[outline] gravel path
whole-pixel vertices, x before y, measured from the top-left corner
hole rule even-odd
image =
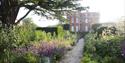
[[[77,46],[74,46],[72,50],[68,52],[67,53],[64,57],[65,58],[61,60],[60,63],[80,63],[81,58],[82,56],[84,44],[84,39],[82,39],[84,38],[80,39],[76,45]]]

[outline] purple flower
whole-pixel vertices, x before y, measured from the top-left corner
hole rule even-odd
[[[31,45],[26,47],[18,48],[17,48],[13,51],[16,51],[16,53],[26,54],[24,53],[28,52],[32,52],[32,53],[37,55],[40,56],[52,57],[53,56],[56,54],[61,54],[61,56],[64,52],[65,48],[60,46],[60,43],[52,42],[40,42],[42,43]]]

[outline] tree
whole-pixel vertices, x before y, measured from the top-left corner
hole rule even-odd
[[[5,26],[10,27],[10,25],[18,24],[21,20],[25,18],[31,11],[34,11],[34,13],[39,15],[46,16],[49,14],[49,15],[56,16],[56,14],[62,14],[63,11],[66,11],[80,9],[80,10],[85,8],[79,6],[78,3],[73,3],[78,0],[0,0],[0,21],[2,22],[2,26]],[[28,11],[23,17],[16,21],[16,18],[20,9],[21,8],[23,7],[27,9],[28,9]]]
[[[108,27],[107,27],[101,26],[103,27],[98,27],[100,28],[96,29],[97,37],[96,35],[95,39],[102,37],[99,35],[102,35],[103,31],[107,30]]]
[[[95,33],[97,30],[101,25],[102,24],[94,24],[93,23],[92,28]]]
[[[9,57],[13,56],[11,54],[13,48],[15,48],[15,44],[19,42],[17,42],[18,39],[16,38],[17,36],[13,27],[13,26],[17,24],[26,17],[29,13],[33,11],[36,14],[44,16],[49,16],[47,15],[55,16],[59,16],[58,14],[62,15],[64,12],[65,11],[69,11],[74,10],[83,9],[85,8],[81,7],[76,3],[74,2],[78,0],[0,0],[0,28],[1,26],[0,31],[0,61],[2,57],[3,58],[3,62],[0,62],[1,63],[11,63],[8,61],[12,58]],[[17,16],[19,12],[19,11],[22,7],[26,8],[28,11],[25,15],[18,20],[16,20]],[[1,25],[2,23],[2,27]]]
[[[108,29],[110,32],[110,34],[116,34],[117,29],[115,28],[117,27],[111,26],[113,27],[109,27]]]

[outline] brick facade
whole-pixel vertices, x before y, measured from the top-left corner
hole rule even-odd
[[[67,17],[70,21],[70,30],[74,32],[87,32],[91,30],[92,24],[94,24],[98,22],[99,20],[99,13],[93,12],[72,12],[72,13],[67,15]]]

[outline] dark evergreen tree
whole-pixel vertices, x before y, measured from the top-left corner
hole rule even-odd
[[[79,0],[0,0],[0,20],[3,26],[8,25],[6,26],[10,27],[10,25],[18,24],[21,20],[25,18],[31,11],[33,11],[37,14],[44,16],[48,16],[46,14],[48,13],[54,16],[59,16],[56,14],[62,14],[63,11],[75,10],[78,9],[76,10],[80,9],[80,10],[85,8],[81,7],[80,7],[78,3],[74,3]],[[23,17],[16,21],[17,16],[19,12],[20,8],[21,8],[23,7],[27,9],[28,9],[28,11]]]

